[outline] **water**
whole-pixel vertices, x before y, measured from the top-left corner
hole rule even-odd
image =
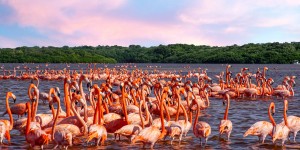
[[[242,99],[232,100],[229,112],[229,118],[233,124],[233,130],[229,141],[226,141],[224,136],[220,140],[218,137],[218,126],[220,121],[223,117],[225,107],[220,99],[210,98],[211,106],[207,109],[201,112],[202,114],[199,120],[209,123],[212,128],[212,132],[205,149],[282,149],[280,141],[277,141],[275,146],[268,135],[264,144],[260,144],[257,137],[251,136],[244,138],[243,137],[244,132],[255,122],[264,120],[269,121],[267,110],[270,102],[275,102],[276,108],[276,112],[274,116],[276,123],[281,123],[283,116],[283,103],[282,99],[277,99],[273,96],[271,99],[243,100]],[[218,82],[214,76],[225,70],[225,65],[217,64],[98,64],[95,66],[100,68],[109,67],[109,68],[116,67],[118,69],[127,67],[130,70],[136,67],[151,71],[156,70],[174,71],[178,72],[181,70],[184,75],[189,70],[194,70],[198,71],[198,68],[208,68],[207,72],[214,82]],[[267,64],[233,64],[231,70],[234,74],[240,71],[241,68],[246,67],[250,68],[250,72],[256,72],[257,68],[266,66],[270,69],[267,73],[267,78],[272,77],[275,82],[272,87],[275,87],[281,83],[283,78],[287,75],[291,75],[300,76],[300,65],[288,64],[289,65]],[[17,97],[17,103],[21,102],[25,102],[28,100],[27,91],[30,81],[28,80],[23,81],[11,80],[0,80],[0,97],[2,102],[0,105],[1,112],[5,111],[5,95],[7,91],[12,91]],[[200,149],[200,139],[195,138],[191,129],[186,137],[184,137],[180,145],[175,141],[172,146],[169,139],[157,142],[153,148],[158,149]],[[142,144],[138,143],[134,145],[129,143],[127,138],[122,138],[121,141],[115,141],[113,137],[109,135],[108,139],[105,143],[105,146],[96,147],[98,149],[138,149],[142,148]],[[15,149],[28,149],[29,147],[25,140],[25,136],[20,134],[17,130],[11,130],[11,145],[2,145],[2,148]],[[289,100],[289,106],[288,115],[300,116],[299,86],[294,86],[295,96],[287,99]],[[70,68],[65,64],[49,64],[48,67],[52,69],[61,69],[65,68],[78,70],[79,69],[86,69],[89,64],[69,64]],[[58,86],[62,91],[63,85],[62,81],[45,81],[41,80],[39,89],[42,91],[47,91],[52,87]],[[285,148],[290,149],[288,148],[300,149],[300,136],[299,134],[296,139],[299,143],[287,142]],[[4,65],[6,70],[11,70],[15,67],[20,66],[20,69],[24,70],[24,65],[22,64],[0,64],[0,66]],[[71,147],[68,149],[96,149],[95,146],[83,144]],[[48,104],[39,103],[38,113],[46,113],[49,109]],[[25,64],[34,71],[37,65],[41,69],[48,68],[43,64]],[[54,144],[50,144],[44,148],[53,148]],[[99,84],[104,81],[93,81]],[[8,119],[7,115],[2,118],[3,119]],[[300,83],[298,78],[295,83]],[[3,74],[1,69],[0,74]]]

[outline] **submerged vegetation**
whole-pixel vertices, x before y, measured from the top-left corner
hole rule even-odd
[[[236,45],[222,47],[214,46],[178,44],[162,45],[150,47],[144,47],[137,45],[130,45],[129,47],[115,46],[86,46],[70,47],[66,46],[60,47],[55,47],[51,46],[47,47],[28,47],[6,48],[0,49],[0,62],[5,63],[21,63],[25,62],[29,63],[33,62],[38,63],[44,63],[48,62],[53,63],[115,63],[124,63],[259,63],[263,64],[268,63],[276,63],[281,64],[288,63],[292,63],[296,60],[300,60],[300,42],[282,43],[274,42],[276,43],[255,44],[251,43],[240,46]]]

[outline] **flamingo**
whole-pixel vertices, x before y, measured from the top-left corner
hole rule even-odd
[[[47,101],[49,96],[48,93],[44,92],[40,92],[39,95],[39,97],[43,102],[44,103]],[[56,87],[55,90],[58,96],[59,98],[60,96],[60,91],[59,87]]]
[[[211,128],[209,124],[203,121],[198,122],[198,118],[200,115],[200,106],[198,102],[194,100],[194,101],[192,102],[197,104],[197,108],[196,115],[193,127],[193,132],[196,137],[200,139],[201,144],[202,146],[202,138],[206,139],[205,140],[205,145],[207,142],[208,138],[211,133]]]
[[[186,91],[182,88],[180,90],[176,92],[177,97],[178,101],[178,107],[176,116],[175,121],[176,122],[171,123],[170,127],[172,130],[172,127],[178,128],[178,126],[180,130],[179,137],[179,142],[181,141],[182,135],[183,134],[185,134],[185,136],[190,129],[192,125],[191,126],[191,122],[188,121],[188,118],[187,113],[184,107],[181,103],[181,98],[179,94],[179,93],[183,93],[182,89],[183,90],[184,90],[184,92]],[[183,110],[185,119],[183,120],[178,120],[179,114],[179,109],[181,108]],[[171,142],[172,143],[173,139]],[[174,137],[173,138],[174,140]]]
[[[143,129],[138,135],[133,138],[132,142],[133,144],[138,141],[141,141],[143,143],[143,147],[145,147],[146,144],[150,144],[151,146],[151,148],[153,148],[155,143],[160,139],[164,138],[167,133],[166,129],[165,128],[164,122],[163,109],[163,101],[167,96],[167,92],[164,92],[162,95],[160,105],[160,110],[161,126],[162,130],[160,132],[160,129],[155,126],[151,126]]]
[[[294,116],[288,116],[287,119],[288,126],[290,130],[290,132],[293,132],[294,139],[293,137],[294,142],[296,142],[296,139],[297,133],[300,129],[300,117]],[[288,109],[288,101],[285,100],[286,109]]]
[[[286,115],[287,107],[288,103],[287,100],[284,100],[284,112],[283,110],[284,121],[279,124],[276,125],[273,131],[273,136],[272,140],[274,144],[277,139],[281,139],[282,141],[282,147],[284,144],[285,140],[287,140],[289,135],[290,130],[288,126],[289,126],[287,119],[287,113]]]
[[[33,100],[34,100],[32,106],[32,121],[35,122],[39,123],[42,128],[43,128],[53,120],[53,115],[51,114],[36,114],[37,112],[39,100],[39,90],[35,84],[31,83],[28,89],[28,94],[30,99]],[[31,89],[34,89],[34,95],[31,94]],[[50,102],[51,96],[51,95],[48,96]],[[35,96],[35,100],[34,98]]]
[[[227,135],[227,139],[229,140],[231,132],[233,127],[232,128],[232,123],[229,119],[228,121],[228,113],[230,105],[230,98],[228,94],[225,94],[225,96],[227,100],[227,105],[224,115],[224,119],[220,121],[219,129],[219,133],[220,135],[218,136],[221,136],[221,134],[226,133]]]
[[[130,143],[134,137],[144,128],[144,123],[142,115],[142,111],[141,109],[143,104],[144,103],[140,102],[139,107],[139,113],[141,121],[141,126],[136,124],[132,124],[126,125],[119,129],[115,132],[115,138],[117,134],[118,135],[122,135],[125,136],[130,139]],[[147,111],[145,112],[148,113]],[[147,109],[147,105],[146,108]]]
[[[259,137],[259,141],[263,140],[262,141],[263,144],[267,135],[270,135],[272,138],[272,133],[273,129],[276,125],[276,124],[272,116],[275,112],[275,106],[274,102],[271,102],[269,106],[268,112],[269,118],[271,122],[272,123],[265,121],[261,121],[257,122],[254,124],[245,132],[244,137],[248,136],[249,135],[254,135]]]
[[[31,128],[31,109],[28,109],[28,114],[27,118],[26,131],[25,133],[26,141],[31,144],[30,145],[33,149],[35,145],[41,146],[41,149],[43,149],[43,145],[48,144],[49,141],[51,141],[51,135],[46,133],[45,131],[40,128]],[[28,101],[26,104],[27,109],[28,108],[30,108],[30,104]]]
[[[14,106],[10,106],[11,112],[13,114],[19,115],[18,116],[18,118],[22,117],[25,113],[25,116],[27,111],[26,107],[26,103],[19,103],[17,104],[12,105]],[[2,115],[3,116],[7,114],[8,113],[7,109]]]
[[[103,112],[101,107],[102,103],[102,97],[100,89],[97,87],[98,88],[94,88],[96,93],[98,96],[98,101],[97,103],[95,112],[94,117],[94,124],[91,125],[88,130],[89,133],[87,142],[88,142],[95,138],[97,139],[96,145],[98,146],[101,139],[101,145],[103,145],[105,140],[107,139],[107,133],[106,129],[103,125],[103,121],[102,120],[103,116]]]
[[[9,144],[10,142],[10,130],[12,130],[13,126],[13,119],[11,110],[9,106],[9,101],[8,103],[9,98],[13,98],[14,102],[16,100],[16,96],[11,92],[7,92],[6,95],[6,107],[10,120],[0,120],[0,127],[1,125],[0,132],[0,142],[2,145],[4,137],[8,140]]]
[[[83,100],[82,96],[80,95],[73,95],[72,98],[71,102],[71,106],[72,110],[75,115],[76,119],[78,119],[81,124],[81,125],[83,128],[83,132],[81,132],[80,128],[72,123],[73,120],[71,119],[70,121],[71,123],[67,123],[67,121],[58,125],[56,125],[56,121],[59,115],[60,105],[58,105],[57,114],[55,118],[54,124],[51,131],[52,132],[52,136],[56,142],[57,144],[54,148],[54,149],[57,148],[58,145],[63,145],[64,141],[67,141],[67,146],[72,146],[72,142],[73,142],[79,139],[75,138],[83,135],[87,135],[88,129],[87,130],[87,125],[84,121],[80,116],[76,110],[75,111],[74,102],[77,101],[82,102]],[[52,88],[49,93],[54,93],[54,89]],[[60,101],[58,97],[57,97],[59,101]],[[57,103],[60,104],[60,103],[61,102]]]

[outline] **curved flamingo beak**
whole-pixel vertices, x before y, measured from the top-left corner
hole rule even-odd
[[[220,134],[223,134],[224,132],[224,127],[222,126],[220,126],[219,131]]]
[[[91,82],[88,82],[87,85],[88,90],[90,91],[92,87],[91,84]]]
[[[16,98],[13,98],[14,104],[16,102]]]

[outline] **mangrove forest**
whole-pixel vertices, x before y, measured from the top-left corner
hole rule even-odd
[[[251,43],[243,45],[219,46],[194,45],[182,44],[174,44],[145,47],[138,45],[131,45],[127,47],[119,46],[81,46],[71,47],[67,46],[59,47],[50,46],[46,47],[40,47],[36,46],[32,47],[2,48],[0,50],[0,62],[3,63],[227,63],[264,64],[268,63],[283,64],[293,63],[296,60],[300,60],[300,42],[282,43],[275,42],[273,43],[269,43],[257,44]]]

